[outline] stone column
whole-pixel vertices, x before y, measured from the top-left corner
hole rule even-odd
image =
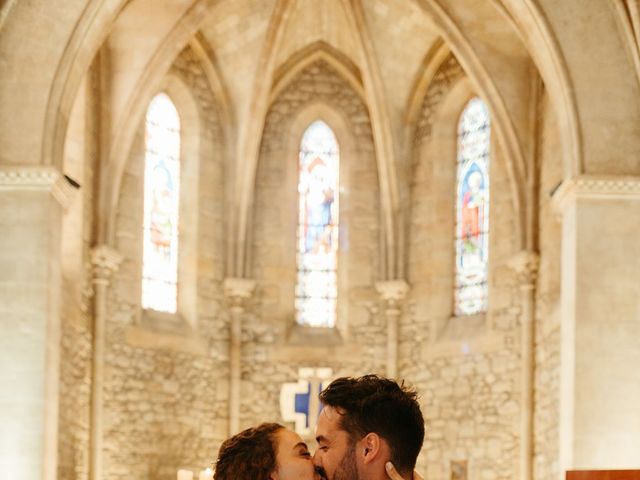
[[[229,425],[228,436],[233,435],[239,431],[240,419],[240,407],[241,399],[240,395],[241,379],[241,355],[242,341],[241,337],[242,327],[242,317],[244,313],[247,300],[252,296],[255,286],[255,281],[249,279],[239,278],[226,278],[224,282],[224,288],[225,296],[230,313],[229,346]]]
[[[625,469],[638,467],[640,445],[640,281],[640,177],[604,176],[585,175],[564,181],[553,198],[562,215],[561,302],[560,471],[575,469]]]
[[[539,257],[535,252],[523,251],[511,258],[509,264],[516,274],[521,294],[521,302],[522,308],[520,317],[521,325],[521,391],[520,414],[521,421],[520,430],[520,480],[531,480],[533,473],[534,439],[533,435],[534,413],[535,339],[535,290],[537,275],[539,267]]]
[[[62,213],[72,200],[74,190],[57,169],[49,166],[16,166],[0,165],[0,317],[2,321],[2,333],[0,339],[0,470],[2,477],[14,480],[43,479],[55,479],[57,475],[60,337],[61,255]]]
[[[398,374],[398,366],[399,320],[404,300],[409,289],[408,283],[404,280],[399,279],[380,282],[376,282],[376,289],[380,295],[384,303],[385,315],[387,323],[387,356],[386,363],[387,367],[386,372],[387,377],[392,378],[396,378]]]
[[[94,299],[93,346],[92,371],[90,450],[90,479],[95,480],[101,480],[103,472],[102,458],[103,426],[103,405],[105,334],[106,326],[106,300],[107,290],[110,280],[119,267],[122,257],[118,252],[106,245],[99,245],[92,250],[91,257],[93,275]]]

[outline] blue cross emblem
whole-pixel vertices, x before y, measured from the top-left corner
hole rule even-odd
[[[294,422],[294,430],[303,437],[309,438],[313,436],[317,419],[322,407],[317,396],[327,384],[331,376],[331,369],[323,368],[316,369],[312,368],[301,368],[299,372],[300,380],[294,383],[286,383],[282,385],[280,396],[280,407],[283,420],[289,422]]]
[[[308,385],[307,393],[295,393],[295,413],[301,414],[305,416],[305,428],[309,429],[309,421],[311,402],[311,395],[312,383],[307,381]],[[317,395],[322,391],[322,384],[317,385],[317,392],[314,393]]]

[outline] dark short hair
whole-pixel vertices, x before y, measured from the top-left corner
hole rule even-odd
[[[375,375],[366,375],[358,378],[344,377],[336,379],[320,393],[320,399],[323,405],[333,407],[341,415],[340,427],[348,433],[352,442],[359,440],[369,433],[376,433],[388,442],[391,452],[391,460],[400,472],[405,473],[413,470],[424,439],[425,432],[424,419],[417,398],[416,391],[405,386],[403,381],[400,385],[393,380]]]
[[[276,423],[264,423],[256,427],[247,429],[224,441],[219,450],[214,476],[214,480],[269,480],[269,476],[276,468],[277,443],[275,439],[275,434],[285,427]]]

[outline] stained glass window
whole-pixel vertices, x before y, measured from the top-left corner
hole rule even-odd
[[[487,107],[481,99],[473,98],[466,106],[460,118],[458,126],[456,210],[456,226],[455,311],[455,315],[468,315],[486,311],[488,296],[489,216],[489,175],[490,149],[490,119]]]
[[[153,98],[147,110],[145,139],[144,210],[142,308],[175,313],[177,308],[178,223],[180,175],[180,120],[176,109],[170,98],[162,92]]]
[[[299,155],[299,181],[298,186],[299,208],[299,216],[297,242],[297,279],[295,305],[297,324],[318,327],[334,327],[336,318],[337,284],[337,265],[339,210],[338,200],[339,174],[339,148],[334,134],[328,125],[321,121],[314,121],[303,134]]]

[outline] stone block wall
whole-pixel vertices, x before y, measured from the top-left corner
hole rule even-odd
[[[272,101],[266,120],[257,170],[251,225],[252,275],[258,285],[243,317],[240,427],[280,420],[279,398],[281,383],[297,381],[299,367],[330,367],[335,376],[385,372],[386,323],[374,285],[379,279],[380,240],[379,183],[368,108],[357,92],[323,59],[304,68]],[[453,317],[455,133],[442,137],[444,130],[456,131],[457,117],[440,111],[464,74],[452,56],[433,80],[414,133],[407,279],[412,286],[400,324],[399,375],[419,390],[427,424],[427,439],[417,467],[433,480],[451,477],[451,462],[466,461],[470,478],[493,480],[518,477],[520,422],[520,296],[516,278],[505,264],[517,250],[512,233],[515,225],[506,161],[494,140],[492,144],[491,183],[490,299],[487,313],[469,317]],[[125,258],[109,289],[105,390],[105,479],[113,480],[133,477],[171,480],[179,467],[199,470],[212,460],[227,434],[228,404],[228,315],[223,298],[225,201],[224,134],[216,102],[195,54],[186,49],[170,70],[187,85],[198,107],[200,129],[198,165],[185,188],[197,191],[192,244],[196,248],[197,262],[192,274],[196,292],[195,321],[143,312],[140,305],[144,154],[144,124],[140,126],[123,178],[117,217],[116,248]],[[296,277],[297,167],[299,141],[314,112],[334,129],[341,143],[340,231],[338,327],[320,334],[295,326],[294,295]],[[537,299],[535,449],[536,480],[556,477],[559,346],[559,233],[546,192],[561,178],[560,163],[553,160],[559,143],[552,113],[546,110],[543,118],[540,243],[541,263]],[[63,360],[61,408],[60,478],[87,478],[89,377],[91,354],[89,320],[79,290],[69,302],[69,321],[63,323]],[[92,208],[84,208],[84,228],[90,229]],[[86,207],[94,202],[89,188],[82,199]],[[91,236],[84,232],[84,256],[89,250]],[[93,165],[84,173],[87,184],[92,183]],[[449,129],[437,122],[453,122]]]
[[[183,298],[179,293],[178,314],[166,315],[142,310],[140,302],[142,265],[143,189],[144,163],[144,124],[141,124],[124,173],[117,217],[116,249],[125,257],[109,288],[108,307],[104,421],[105,426],[104,479],[151,478],[161,480],[174,479],[179,467],[198,471],[209,464],[227,434],[228,324],[222,289],[224,257],[223,213],[224,209],[224,140],[217,107],[204,73],[193,52],[187,49],[178,58],[170,72],[180,77],[197,105],[197,124],[182,122],[182,129],[198,128],[198,158],[182,158],[181,200],[196,192],[195,196],[181,220],[180,239],[193,250],[189,254],[198,260],[186,272],[179,270],[179,278],[186,278],[195,295],[194,304],[180,305]],[[194,152],[193,146],[183,144],[182,151]],[[179,114],[184,105],[176,104]]]
[[[409,240],[408,279],[412,287],[401,322],[400,335],[400,376],[417,386],[427,422],[426,442],[419,460],[419,469],[431,480],[452,479],[452,462],[466,462],[469,478],[487,480],[518,478],[520,409],[519,293],[514,276],[505,264],[517,248],[514,236],[514,214],[506,162],[492,133],[491,152],[489,306],[486,313],[456,317],[453,312],[456,167],[456,135],[458,118],[470,96],[464,95],[449,99],[465,76],[454,58],[450,57],[442,65],[427,93],[415,128]]]
[[[265,124],[256,179],[253,239],[254,276],[257,282],[257,293],[243,332],[243,385],[242,426],[279,418],[278,401],[280,383],[297,381],[299,367],[331,367],[336,376],[384,372],[386,326],[377,309],[378,298],[373,284],[378,281],[379,249],[379,195],[377,169],[368,110],[360,96],[326,61],[320,60],[301,71],[271,104]],[[298,214],[297,186],[299,145],[305,128],[318,117],[330,125],[340,144],[340,230],[337,328],[320,335],[295,325],[294,297],[296,277],[296,233]]]

